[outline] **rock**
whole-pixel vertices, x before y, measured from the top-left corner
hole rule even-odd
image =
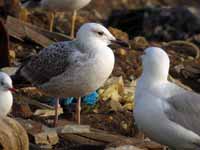
[[[13,113],[15,117],[30,118],[33,114],[28,104],[26,103],[18,103],[16,101],[12,108],[12,113]]]
[[[119,56],[123,57],[127,55],[127,51],[125,49],[121,48],[119,48],[119,49],[115,51],[115,55],[116,54]]]
[[[7,15],[9,15],[18,16],[18,15],[20,8],[20,0],[3,0],[6,2],[2,3],[1,1],[1,6],[2,6],[0,10],[0,14],[1,14],[0,16],[3,17],[7,17]]]
[[[130,38],[132,38],[136,36],[144,36],[150,39],[152,39],[168,41],[180,39],[186,39],[191,36],[195,34],[200,33],[200,22],[199,18],[192,14],[187,8],[179,6],[175,7],[149,7],[143,8],[124,11],[124,10],[112,12],[114,13],[109,17],[108,22],[108,26],[113,26],[111,27],[117,28],[126,32],[129,33]]]
[[[108,28],[111,33],[116,37],[119,39],[126,41],[130,40],[129,39],[129,37],[127,33],[120,30],[116,28],[110,27]]]
[[[136,50],[142,50],[148,47],[149,45],[148,41],[144,38],[146,37],[138,36],[136,37],[131,40],[130,39],[131,48],[135,49]]]
[[[29,142],[27,134],[23,127],[16,121],[15,120],[8,117],[3,117],[5,118],[0,118],[0,147],[5,150],[28,150],[29,148]]]
[[[0,7],[3,7],[5,2],[3,1],[5,0],[0,0]]]
[[[56,130],[52,128],[48,128],[48,127],[38,122],[37,122],[30,120],[26,120],[19,118],[16,119],[20,122],[20,123],[27,131],[31,141],[32,142],[36,143],[34,144],[43,145],[53,145],[57,144],[59,140]]]
[[[34,112],[34,116],[43,117],[55,116],[55,110],[47,109],[38,109]],[[61,114],[63,114],[63,110],[60,106],[58,109],[58,116]]]
[[[0,68],[9,66],[10,65],[9,56],[9,38],[7,30],[5,27],[5,26],[2,20],[0,20],[0,38],[1,36],[0,41]]]
[[[195,60],[187,60],[186,62],[176,65],[170,69],[170,73],[174,78],[178,79],[181,84],[178,86],[186,87],[186,89],[192,90],[196,92],[200,92],[200,88],[199,84],[200,74],[199,59]]]
[[[63,134],[61,135],[66,134],[72,133],[71,134],[73,133],[74,134],[86,133],[90,133],[90,126],[88,125],[79,125],[73,124],[71,125],[66,125],[61,127],[57,127],[56,129],[58,134]]]
[[[112,149],[115,150],[122,150],[117,148],[135,148],[137,149],[135,150],[162,150],[163,148],[163,146],[148,139],[149,138],[145,139],[131,138],[133,139],[125,139],[118,141],[113,141],[113,143],[109,143],[111,144],[107,145],[107,148],[115,148],[117,149]]]
[[[16,70],[17,72],[18,67],[3,67],[5,68],[1,68],[0,70],[6,73],[11,76],[11,75],[15,74]]]
[[[123,145],[125,146],[120,146],[115,148],[111,147],[112,148],[107,148],[104,150],[143,150],[141,149],[131,145]]]
[[[9,50],[9,59],[11,64],[15,62],[14,61],[16,58],[16,54],[14,50]]]
[[[170,81],[176,84],[182,88],[189,91],[193,91],[192,90],[189,86],[185,85],[178,80],[175,79],[171,76],[168,77],[169,81]]]
[[[200,51],[198,47],[199,46],[197,46],[194,44],[190,42],[186,41],[170,41],[172,42],[165,43],[163,48],[165,49],[169,49],[173,50],[177,53],[181,53],[187,56],[190,56],[196,59],[198,59],[200,55]]]

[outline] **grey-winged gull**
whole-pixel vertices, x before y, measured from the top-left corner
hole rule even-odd
[[[54,20],[55,12],[58,12],[73,11],[72,21],[71,28],[71,37],[74,37],[75,23],[76,18],[77,14],[77,11],[82,8],[89,4],[92,1],[90,0],[29,0],[22,5],[28,8],[35,7],[39,6],[43,9],[50,11],[49,18],[50,16],[50,31],[54,30],[53,29]]]
[[[0,116],[5,116],[10,112],[13,102],[13,97],[11,91],[14,91],[14,89],[12,85],[12,81],[11,79],[6,73],[0,72]]]
[[[122,41],[118,40],[103,26],[99,24],[95,23],[85,23],[78,31],[75,40],[62,42],[58,42],[48,47],[43,49],[38,55],[34,57],[28,62],[21,67],[17,72],[15,76],[15,80],[21,76],[28,80],[34,85],[43,91],[52,96],[57,97],[57,104],[55,108],[56,113],[55,116],[55,126],[57,123],[58,118],[57,111],[59,103],[59,98],[68,97],[79,97],[77,108],[77,113],[78,123],[80,123],[80,96],[84,96],[96,90],[104,83],[111,73],[113,69],[114,65],[114,55],[112,50],[107,46],[113,43],[118,44],[124,45],[128,45]]]
[[[196,93],[184,90],[175,84],[168,81],[167,79],[169,71],[169,65],[170,61],[168,56],[166,52],[160,48],[154,47],[150,47],[145,50],[145,53],[142,57],[143,72],[141,76],[137,82],[135,100],[135,106],[134,115],[136,123],[141,130],[149,137],[154,140],[160,143],[179,150],[191,149],[200,148],[200,108],[200,95]]]

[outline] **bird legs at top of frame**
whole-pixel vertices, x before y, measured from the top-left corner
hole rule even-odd
[[[73,38],[74,38],[75,30],[75,25],[77,14],[77,10],[74,10],[73,13],[71,26],[71,30],[70,37]]]
[[[48,12],[48,16],[49,26],[49,31],[52,32],[53,32],[54,22],[55,18],[55,14],[57,13],[54,12]]]

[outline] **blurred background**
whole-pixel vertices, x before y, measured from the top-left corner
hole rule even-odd
[[[81,25],[87,22],[98,22],[104,25],[118,38],[129,42],[131,47],[128,51],[123,48],[114,48],[116,59],[115,68],[110,78],[103,87],[98,90],[97,95],[88,98],[90,101],[83,105],[82,119],[84,124],[88,124],[95,128],[105,131],[107,131],[111,134],[117,134],[121,136],[132,137],[136,137],[140,141],[138,145],[133,142],[116,143],[113,145],[117,146],[129,143],[148,150],[159,150],[163,148],[161,145],[153,143],[146,144],[144,138],[139,137],[139,133],[134,124],[132,114],[134,107],[134,92],[136,80],[141,73],[141,67],[140,56],[145,48],[152,46],[159,46],[166,50],[169,55],[171,60],[170,73],[170,80],[187,89],[200,92],[200,49],[200,1],[194,0],[187,1],[183,0],[93,0],[88,5],[78,11],[75,26],[75,34]],[[54,21],[53,32],[49,32],[49,12],[41,8],[31,9],[27,9],[22,5],[29,0],[0,0],[0,64],[1,70],[11,74],[19,67],[21,63],[30,58],[30,56],[35,55],[43,48],[48,46],[53,43],[58,41],[71,40],[70,36],[72,17],[73,12],[70,9],[65,12],[56,12]],[[49,97],[45,96],[28,84],[28,88],[23,88],[24,82],[18,84],[21,88],[15,96],[15,103],[12,113],[13,116],[32,120],[48,125],[48,117],[44,117],[40,114],[35,115],[34,112],[41,107],[31,101],[49,104]],[[65,142],[62,137],[52,148],[57,149],[65,147],[75,149],[74,141],[67,141],[65,136]],[[63,106],[66,114],[74,111],[70,105],[70,110],[68,106]],[[111,141],[103,145],[111,144],[110,148],[113,146]],[[40,144],[30,141],[35,144]],[[99,149],[104,149],[100,146]]]

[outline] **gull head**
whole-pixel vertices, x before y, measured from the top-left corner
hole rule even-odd
[[[146,54],[142,55],[142,56],[143,74],[146,75],[146,74],[152,78],[159,80],[167,80],[169,70],[169,66],[170,62],[169,58],[167,54],[163,49],[156,47],[150,47],[146,49],[145,49],[144,53]]]
[[[12,84],[12,80],[11,79],[6,73],[0,72],[0,89],[1,93],[3,91],[14,91],[13,85]]]
[[[103,25],[96,23],[85,23],[85,24],[81,26],[76,35],[76,39],[82,44],[85,45],[89,44],[89,45],[102,46],[107,46],[113,44],[115,44],[123,46],[127,46],[129,45],[125,42],[115,38]]]

